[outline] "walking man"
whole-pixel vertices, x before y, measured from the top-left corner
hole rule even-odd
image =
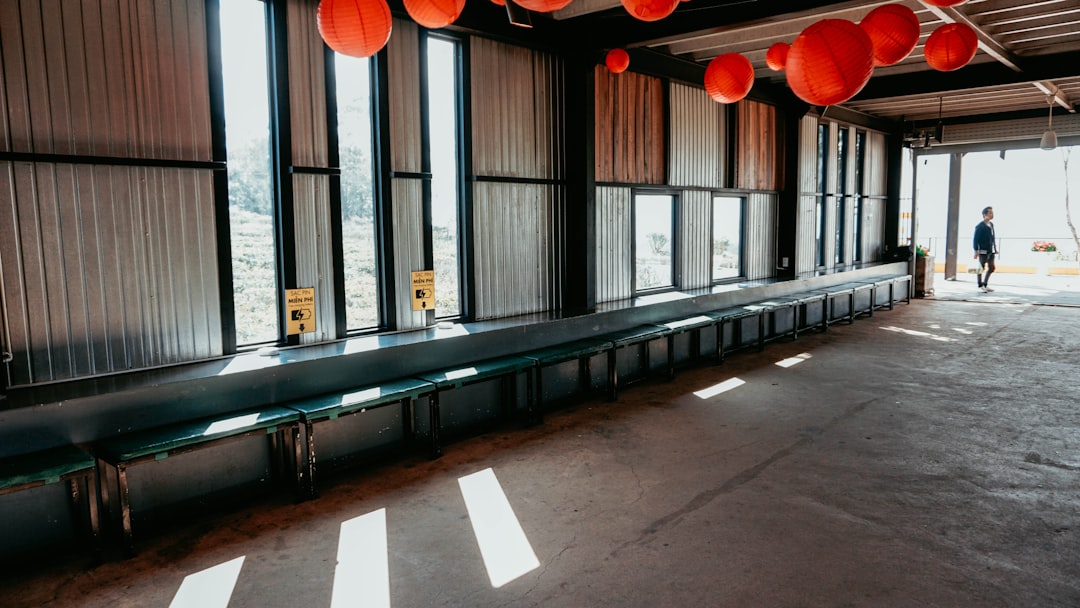
[[[977,277],[978,288],[984,293],[993,291],[988,285],[989,278],[995,269],[995,257],[997,253],[996,240],[993,222],[994,214],[992,207],[988,206],[982,210],[982,221],[977,224],[974,231],[973,247],[974,251],[974,258],[979,260],[980,268]]]

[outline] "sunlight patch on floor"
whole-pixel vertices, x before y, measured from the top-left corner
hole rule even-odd
[[[472,474],[459,478],[459,485],[491,584],[496,589],[539,567],[539,561],[492,469],[488,468]]]
[[[363,607],[368,608],[390,608],[390,594],[387,537],[386,526],[386,509],[380,509],[341,523],[337,559],[332,588],[331,608]]]
[[[704,400],[731,390],[745,384],[745,381],[738,378],[732,378],[725,381],[707,388],[694,392],[694,395]]]
[[[226,608],[229,602],[243,563],[245,556],[237,558],[198,572],[186,576],[170,604],[170,608]]]

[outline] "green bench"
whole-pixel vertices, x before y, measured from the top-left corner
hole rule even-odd
[[[93,456],[77,447],[68,445],[28,454],[8,457],[0,460],[0,496],[55,483],[68,482],[74,521],[77,527],[84,513],[89,538],[95,550],[99,549],[100,533],[98,501],[98,479]]]
[[[403,436],[408,443],[415,438],[414,419],[414,406],[417,399],[434,391],[434,386],[431,382],[411,378],[407,378],[338,393],[324,395],[296,402],[285,404],[288,408],[299,412],[304,430],[304,447],[302,459],[305,464],[306,494],[312,498],[317,495],[316,476],[316,451],[314,423],[365,412],[371,409],[400,403],[403,426]],[[437,451],[436,436],[432,434],[431,451]]]
[[[897,285],[903,283],[910,284],[911,276],[906,274],[902,275],[886,275],[868,278],[859,282],[868,283],[873,286],[871,298],[871,307],[870,314],[875,309],[884,309],[892,310],[896,301],[895,292]],[[888,288],[888,294],[887,301],[883,304],[878,304],[877,291],[883,288]],[[905,289],[902,300],[910,305],[910,289]]]
[[[580,367],[578,377],[582,392],[587,392],[591,377],[591,357],[600,354],[605,353],[613,348],[613,342],[603,338],[586,338],[563,344],[556,345],[520,354],[521,357],[532,360],[534,364],[532,371],[535,377],[532,383],[535,390],[533,401],[535,405],[535,411],[531,422],[536,423],[542,422],[544,414],[543,387],[543,368],[569,361],[578,360]]]
[[[689,333],[691,338],[690,349],[690,357],[700,357],[700,334],[703,329],[716,326],[720,320],[706,314],[702,314],[658,324],[666,329],[668,366],[668,379],[674,379],[675,367],[674,361],[675,355],[675,339],[679,334]]]
[[[716,320],[716,333],[717,347],[716,358],[718,362],[723,362],[728,351],[725,345],[726,326],[732,325],[733,329],[732,338],[733,351],[743,347],[742,332],[742,323],[744,319],[757,317],[758,323],[758,335],[757,346],[759,351],[764,348],[764,308],[751,306],[740,306],[727,309],[712,311],[706,314]]]
[[[492,379],[499,379],[503,381],[504,398],[502,408],[502,415],[506,416],[508,409],[516,396],[516,378],[518,373],[525,371],[529,385],[526,392],[527,411],[530,418],[535,417],[532,381],[532,373],[528,371],[536,364],[533,359],[516,356],[508,356],[475,362],[468,365],[440,370],[417,375],[416,378],[434,385],[429,396],[429,406],[431,431],[431,457],[435,458],[441,455],[440,433],[441,425],[440,392]]]
[[[611,346],[607,352],[609,400],[616,401],[619,385],[619,377],[617,367],[617,353],[619,349],[635,345],[645,344],[644,353],[644,367],[646,376],[651,369],[649,349],[647,343],[655,339],[667,336],[672,330],[660,325],[643,325],[602,335],[601,338],[610,342]]]
[[[301,489],[302,465],[300,455],[299,428],[300,414],[296,410],[273,406],[265,408],[227,413],[218,416],[168,425],[111,437],[92,443],[88,447],[97,460],[100,476],[104,479],[104,466],[111,466],[116,474],[120,515],[125,545],[130,553],[135,553],[132,513],[126,469],[133,465],[146,462],[163,460],[171,456],[200,449],[218,442],[254,435],[265,435],[269,436],[271,455],[271,474],[279,479],[285,466],[295,471],[297,490]],[[110,511],[108,485],[102,482],[101,493],[106,511]],[[286,451],[290,439],[293,451],[291,458]]]
[[[821,290],[827,295],[829,324],[839,321],[845,321],[849,324],[853,322],[858,315],[872,312],[874,302],[871,300],[868,310],[860,311],[856,308],[857,299],[860,293],[866,291],[870,292],[872,299],[875,287],[873,283],[857,282],[850,282],[827,287]],[[841,298],[847,299],[847,313],[839,317],[835,314],[836,301]]]

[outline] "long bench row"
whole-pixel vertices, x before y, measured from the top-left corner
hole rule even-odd
[[[853,322],[856,317],[907,299],[911,289],[905,287],[899,299],[895,286],[910,281],[910,275],[890,275],[810,291],[668,321],[644,325],[523,352],[293,402],[277,404],[110,437],[81,447],[68,446],[32,455],[0,460],[0,495],[59,481],[70,481],[74,508],[85,522],[96,547],[100,546],[99,501],[102,514],[111,515],[116,501],[125,547],[134,553],[134,530],[127,468],[233,439],[258,435],[267,435],[272,475],[277,482],[292,486],[302,498],[317,496],[318,452],[315,433],[317,424],[386,406],[400,406],[404,440],[411,444],[417,439],[415,405],[427,397],[429,427],[426,447],[431,458],[441,455],[441,392],[496,379],[504,391],[500,418],[509,417],[517,394],[516,381],[522,373],[526,378],[526,416],[531,423],[540,423],[544,417],[543,370],[552,366],[577,360],[580,366],[580,393],[589,389],[592,357],[606,356],[608,398],[616,401],[620,384],[616,354],[622,349],[641,346],[645,376],[651,371],[648,343],[661,339],[667,340],[666,377],[673,378],[676,370],[675,337],[689,333],[691,359],[701,357],[701,333],[710,330],[715,332],[714,360],[721,363],[731,350],[745,348],[763,349],[766,342],[813,329],[824,331],[834,322]],[[745,323],[757,323],[752,340],[745,339]],[[809,307],[821,307],[815,323],[810,322]],[[116,496],[102,479],[115,479]],[[791,319],[785,327],[778,326],[780,317]],[[866,305],[860,308],[861,294],[868,294]]]

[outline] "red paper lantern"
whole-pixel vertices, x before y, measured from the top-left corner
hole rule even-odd
[[[622,4],[630,15],[640,20],[650,22],[657,21],[666,17],[672,13],[679,4],[681,0],[621,0]]]
[[[620,48],[610,49],[605,58],[605,63],[607,67],[611,72],[616,74],[624,72],[628,67],[630,62],[630,58],[627,52]]]
[[[813,105],[826,106],[841,103],[848,100],[860,91],[871,78],[873,67],[873,44],[864,30],[852,22],[838,19],[826,19],[808,26],[791,45],[785,68],[787,81],[793,92],[800,98]]]
[[[355,57],[370,57],[384,47],[389,39],[392,27],[392,20],[390,10],[385,0],[321,0],[317,9],[317,27],[325,43],[336,52]]]
[[[515,3],[529,10],[537,12],[551,12],[559,10],[567,6],[573,0],[515,0]]]
[[[454,22],[460,15],[465,5],[465,0],[403,0],[404,7],[413,20],[420,25],[432,29],[442,28]]]
[[[733,103],[742,99],[749,93],[754,81],[754,69],[750,61],[744,56],[738,53],[728,53],[716,57],[708,64],[704,77],[704,83],[706,91],[713,100],[722,103]]]
[[[920,0],[925,4],[938,7],[953,7],[958,6],[964,4],[968,0]]]
[[[787,58],[790,48],[789,44],[785,42],[778,42],[770,46],[766,54],[766,63],[768,67],[774,71],[782,71],[786,64]]]
[[[491,2],[499,6],[505,6],[505,0],[491,0]]]
[[[978,40],[977,35],[971,27],[961,23],[947,23],[934,30],[927,40],[924,49],[924,55],[927,62],[932,68],[941,71],[952,71],[967,65],[973,58],[977,50]]]
[[[873,45],[874,65],[879,66],[889,66],[900,62],[913,51],[918,42],[920,34],[920,25],[918,17],[912,9],[900,4],[885,4],[876,8],[866,15],[859,25],[869,36]]]

